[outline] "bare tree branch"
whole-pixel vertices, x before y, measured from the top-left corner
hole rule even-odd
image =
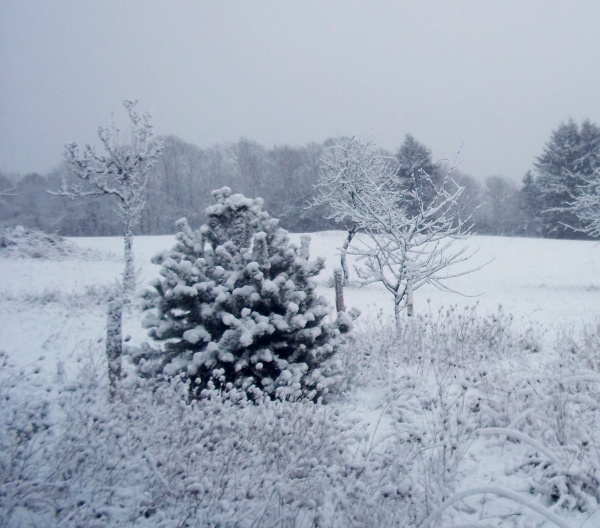
[[[162,142],[151,142],[153,136],[150,116],[146,114],[140,115],[136,109],[137,101],[124,101],[130,123],[129,137],[123,140],[119,129],[114,126],[98,128],[98,135],[105,152],[99,155],[93,146],[86,145],[81,153],[76,142],[65,145],[64,156],[67,165],[81,181],[68,185],[65,181],[59,191],[47,191],[53,195],[65,197],[72,200],[85,197],[106,195],[115,196],[118,201],[117,211],[123,226],[125,266],[123,285],[125,294],[130,294],[135,286],[135,277],[132,247],[133,237],[133,229],[140,219],[145,203],[145,191],[149,173],[160,157],[162,150]]]
[[[15,196],[18,194],[14,192],[17,188],[13,187],[12,188],[8,188],[1,191],[0,192],[0,204],[1,204],[5,203],[3,199],[4,197]]]
[[[600,238],[600,168],[596,168],[592,176],[583,178],[584,184],[578,187],[578,193],[568,205],[575,213],[582,223],[582,227],[572,228],[572,229],[585,233],[593,238]]]
[[[469,259],[472,255],[465,246],[455,248],[454,243],[470,234],[470,216],[463,216],[459,200],[464,189],[451,179],[451,170],[439,185],[434,185],[429,175],[422,170],[419,175],[423,185],[435,191],[433,197],[427,198],[416,190],[404,190],[396,180],[394,170],[383,155],[370,144],[353,139],[337,141],[326,153],[322,160],[321,178],[315,205],[328,204],[331,218],[364,233],[345,245],[343,252],[356,256],[359,264],[355,268],[361,284],[381,283],[393,296],[397,323],[404,306],[412,314],[412,293],[426,284],[432,284],[439,288],[449,290],[444,281],[472,272],[479,268],[451,272],[450,268]]]

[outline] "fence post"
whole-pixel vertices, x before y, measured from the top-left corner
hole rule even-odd
[[[414,310],[414,301],[413,282],[412,277],[409,277],[407,285],[407,289],[406,306],[408,316],[413,316]]]
[[[345,312],[345,307],[343,294],[344,274],[342,269],[336,268],[334,271],[335,298],[336,302],[336,310],[339,314],[339,312]]]

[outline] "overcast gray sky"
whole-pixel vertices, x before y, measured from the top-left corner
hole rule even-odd
[[[94,142],[97,127],[124,118],[122,99],[138,98],[140,109],[152,111],[156,134],[173,134],[201,147],[246,137],[269,147],[275,144],[299,145],[341,134],[368,136],[381,146],[395,151],[409,132],[432,149],[435,159],[454,159],[460,148],[461,170],[482,178],[496,173],[520,179],[542,149],[552,130],[567,119],[600,121],[600,3],[596,0],[445,0],[342,0],[219,0],[0,0],[0,170],[4,172],[47,172],[60,163],[65,142]]]

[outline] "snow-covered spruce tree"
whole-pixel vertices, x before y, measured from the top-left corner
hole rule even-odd
[[[185,219],[178,221],[177,243],[173,249],[156,256],[153,262],[162,265],[160,274],[146,294],[146,325],[153,340],[164,343],[159,352],[141,356],[140,371],[168,376],[180,375],[189,379],[191,397],[201,397],[204,388],[241,389],[253,397],[264,393],[272,397],[313,399],[327,392],[328,383],[320,369],[321,364],[334,354],[339,343],[339,335],[350,330],[350,318],[341,312],[335,320],[329,320],[329,308],[324,298],[316,296],[314,278],[324,267],[323,259],[309,261],[308,237],[303,238],[301,248],[291,244],[286,231],[278,227],[278,221],[262,210],[262,199],[249,199],[225,187],[213,192],[217,204],[206,208],[208,222],[197,231],[192,231]]]
[[[580,192],[571,205],[582,225],[582,227],[578,229],[593,238],[600,238],[600,170],[597,170],[594,174],[585,180],[585,184],[581,186]]]
[[[440,163],[435,163],[432,158],[432,154],[430,149],[415,139],[411,134],[407,134],[396,155],[397,164],[396,169],[397,182],[403,190],[405,198],[402,203],[407,209],[408,213],[413,216],[419,213],[419,202],[430,203],[435,199],[439,188],[444,182],[444,173]],[[418,195],[418,199],[411,198]]]
[[[589,195],[590,185],[595,179],[595,174],[600,164],[600,127],[587,120],[579,125],[572,120],[567,123],[563,123],[553,132],[542,153],[534,164],[537,175],[535,182],[541,203],[541,211],[542,235],[557,238],[571,238],[579,233],[589,234],[587,228],[588,218],[577,213],[582,211],[581,206],[573,207],[579,200],[580,195]]]

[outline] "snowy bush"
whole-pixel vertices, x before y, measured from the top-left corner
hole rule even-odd
[[[188,400],[190,380],[177,375],[167,384],[130,375],[110,401],[102,343],[94,345],[76,378],[30,369],[14,369],[0,354],[0,526],[136,526],[343,527],[388,526],[392,527],[493,526],[505,528],[586,526],[585,522],[598,508],[600,389],[598,372],[585,367],[583,345],[593,339],[589,328],[585,339],[560,337],[554,346],[542,348],[532,331],[518,327],[502,312],[482,317],[473,309],[450,309],[410,319],[399,335],[393,321],[356,336],[353,343],[344,343],[336,355],[348,370],[346,385],[368,390],[373,409],[362,403],[357,409],[351,393],[331,403],[272,399],[264,395],[257,401],[242,390],[205,389],[203,400]]]
[[[23,294],[16,294],[12,292],[1,292],[4,301],[21,302],[27,306],[57,304],[61,304],[69,308],[78,308],[82,309],[89,308],[93,306],[105,306],[107,302],[119,295],[120,289],[120,284],[116,283],[101,285],[86,285],[79,291],[66,291],[60,288],[47,288],[38,292],[34,291]]]
[[[520,337],[511,326],[512,319],[500,311],[485,318],[477,314],[476,306],[460,309],[452,307],[407,319],[399,329],[391,319],[387,324],[371,321],[356,338],[351,350],[344,348],[341,356],[352,355],[348,371],[358,385],[381,388],[381,416],[379,422],[379,437],[368,457],[370,470],[375,470],[381,483],[380,493],[392,504],[403,511],[403,520],[397,526],[420,526],[437,507],[450,497],[465,474],[466,458],[475,438],[475,432],[480,425],[479,403],[490,365],[522,350]]]
[[[30,258],[54,260],[63,260],[69,258],[78,258],[88,260],[100,260],[115,259],[114,255],[107,254],[89,249],[82,249],[75,244],[55,234],[48,234],[38,230],[19,226],[5,227],[0,230],[0,256],[12,258]]]
[[[262,200],[252,200],[223,188],[213,193],[217,203],[206,210],[208,222],[194,233],[184,219],[178,223],[177,246],[155,257],[154,262],[162,266],[160,278],[154,281],[146,296],[147,317],[145,323],[153,340],[164,343],[162,351],[151,353],[148,348],[138,355],[141,373],[182,374],[191,381],[191,393],[198,397],[205,388],[236,388],[251,394],[264,393],[282,398],[315,397],[328,391],[328,382],[320,367],[335,353],[340,335],[349,329],[351,321],[345,314],[339,314],[336,320],[329,320],[330,309],[323,298],[316,295],[314,278],[323,268],[324,260],[309,261],[308,238],[303,238],[301,248],[291,244],[285,231],[278,227],[278,221],[261,210]]]
[[[262,398],[259,406],[250,402],[246,392],[207,390],[204,399],[189,401],[187,383],[180,380],[159,384],[143,379],[122,388],[118,396],[109,404],[103,366],[96,359],[103,354],[98,349],[74,382],[56,382],[54,392],[32,400],[21,390],[38,378],[32,373],[19,375],[19,382],[0,384],[2,400],[0,430],[0,526],[134,526],[163,527],[178,526],[303,527],[322,526],[367,526],[373,515],[371,508],[379,503],[376,475],[365,471],[360,446],[366,435],[335,406],[303,400],[292,402]],[[376,515],[394,519],[400,512],[383,510]],[[13,380],[12,374],[3,369],[0,373]]]
[[[392,324],[370,323],[349,347],[343,347],[340,356],[353,383],[365,387],[379,398],[377,425],[362,450],[365,475],[361,479],[363,486],[378,482],[377,492],[385,499],[385,511],[393,504],[403,512],[402,520],[395,520],[395,526],[474,526],[482,519],[484,509],[493,526],[529,526],[532,518],[549,520],[559,527],[568,525],[562,520],[565,512],[574,511],[589,515],[598,509],[600,445],[598,441],[600,375],[579,369],[591,353],[576,354],[583,345],[595,342],[599,337],[589,328],[582,337],[570,343],[562,337],[541,359],[541,337],[529,326],[515,326],[511,316],[501,311],[485,316],[479,315],[475,307],[451,308],[412,318],[399,330]],[[504,463],[486,468],[480,460],[496,459]],[[570,347],[571,357],[553,358]],[[478,482],[478,486],[468,487],[470,481]],[[524,525],[513,521],[522,517]]]
[[[9,521],[22,509],[27,511],[30,516],[38,511],[45,511],[48,505],[45,495],[54,492],[54,487],[41,474],[46,469],[42,461],[52,457],[51,442],[45,441],[50,437],[49,404],[32,382],[31,377],[20,371],[10,364],[5,353],[0,352],[0,526],[8,526]]]
[[[571,357],[553,360],[547,364],[537,366],[535,373],[529,371],[529,377],[512,390],[520,396],[508,415],[512,417],[505,427],[492,427],[477,431],[479,435],[522,444],[524,449],[516,463],[507,468],[507,474],[518,476],[524,483],[529,493],[540,497],[545,504],[551,504],[558,510],[577,510],[583,512],[595,511],[600,505],[600,404],[600,373],[579,368],[580,358]]]

